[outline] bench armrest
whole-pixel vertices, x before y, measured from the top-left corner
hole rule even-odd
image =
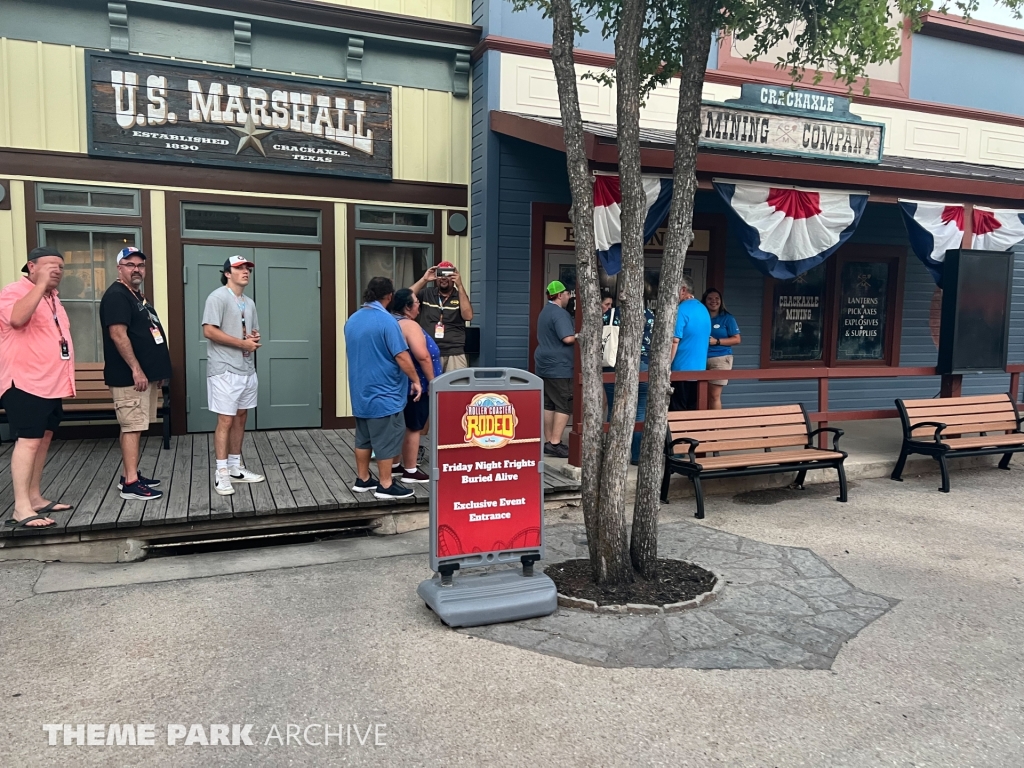
[[[921,422],[910,426],[908,432],[908,436],[912,436],[914,431],[921,427],[935,427],[935,432],[933,436],[934,442],[941,443],[942,433],[947,427],[946,423],[928,421],[930,422]],[[908,439],[914,439],[913,436]]]
[[[838,444],[839,440],[844,434],[844,430],[832,427],[822,427],[811,431],[808,435],[808,447],[814,447],[813,442],[813,438],[820,433],[829,432],[833,434],[832,449],[834,451],[839,451]]]
[[[1023,421],[1024,423],[1024,416],[1016,418],[1017,430],[1018,432],[1021,431],[1021,425]]]
[[[688,455],[687,453],[688,459],[691,463],[696,463],[695,452],[700,442],[699,440],[686,437],[681,437],[671,441],[666,447],[666,453],[669,457],[674,455],[674,447],[679,444],[685,443],[689,446]]]

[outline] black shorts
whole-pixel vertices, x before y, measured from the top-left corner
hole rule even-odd
[[[573,398],[572,387],[572,380],[568,378],[543,378],[544,386],[544,410],[571,415]]]
[[[426,425],[429,418],[429,394],[425,388],[419,401],[414,401],[412,397],[408,398],[404,413],[405,427],[411,431],[421,431]]]
[[[698,409],[698,382],[694,381],[674,381],[672,384],[672,393],[669,408],[670,411],[693,411]]]
[[[51,399],[39,397],[12,386],[0,399],[0,403],[6,412],[13,438],[22,437],[28,439],[38,439],[43,437],[46,431],[56,432],[63,416],[62,402],[60,398]]]

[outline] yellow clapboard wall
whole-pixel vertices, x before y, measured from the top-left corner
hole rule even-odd
[[[0,38],[0,147],[7,147],[83,153],[87,151],[84,49],[80,48]],[[404,87],[392,87],[394,151],[393,164],[394,179],[407,181],[468,184],[470,176],[471,102],[470,98],[455,98],[451,93]]]

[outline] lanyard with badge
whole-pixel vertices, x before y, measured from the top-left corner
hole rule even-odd
[[[60,337],[59,340],[61,360],[70,360],[70,351],[68,342],[63,334],[59,320],[56,301],[53,295],[48,295],[47,299],[51,309],[53,319],[57,328]]]
[[[239,309],[241,315],[242,335],[242,339],[244,340],[248,337],[245,312],[246,304],[244,293],[242,296],[235,296],[236,307]],[[247,350],[243,350],[242,354],[244,358],[250,357],[251,353]],[[234,296],[233,291],[232,294]]]
[[[445,332],[445,327],[443,317],[443,313],[447,302],[453,295],[457,297],[459,292],[453,290],[453,294],[446,298],[442,297],[439,292],[437,295],[439,303],[440,316],[438,321],[435,326],[434,338],[439,340],[444,338]]]
[[[155,310],[146,302],[144,298],[135,292],[132,288],[122,281],[119,280],[131,293],[136,300],[139,311],[147,313],[150,325],[150,331],[156,345],[160,345],[165,343],[165,339],[159,326],[159,320],[155,313]]]

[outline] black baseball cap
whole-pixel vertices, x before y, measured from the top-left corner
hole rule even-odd
[[[48,256],[55,256],[64,260],[63,255],[57,250],[50,247],[42,246],[33,249],[28,255],[27,261],[21,270],[23,273],[28,274],[28,262],[34,261],[40,258]]]

